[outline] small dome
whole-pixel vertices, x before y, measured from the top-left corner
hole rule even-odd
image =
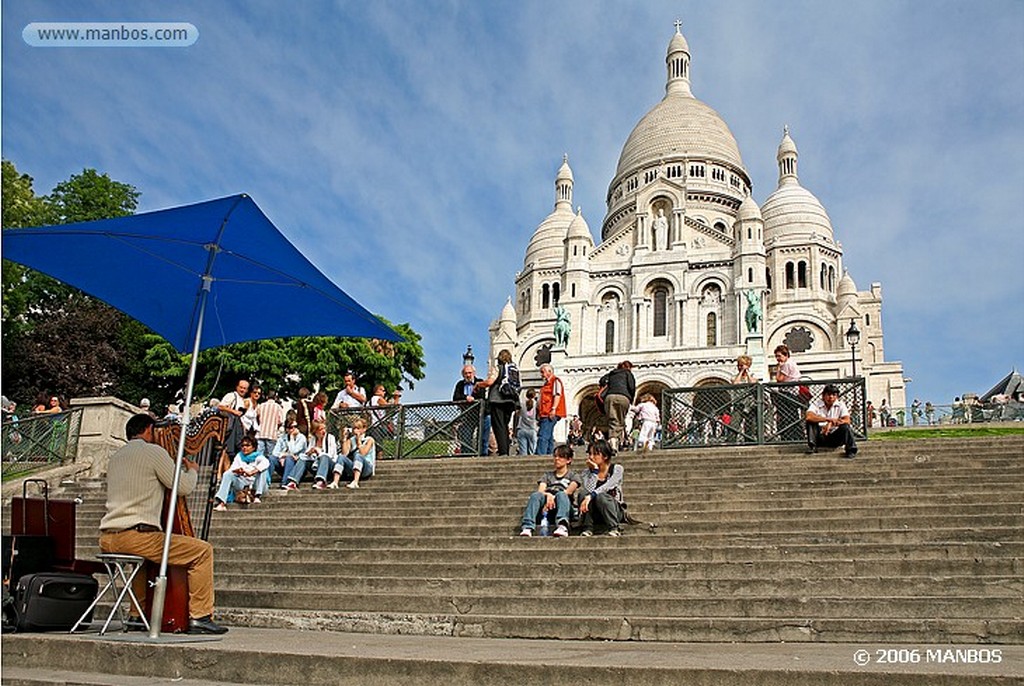
[[[837,285],[837,300],[851,296],[856,297],[857,293],[857,287],[849,272],[844,270],[844,274]]]
[[[564,154],[562,164],[558,171],[556,178],[556,184],[561,181],[574,181],[574,177],[568,162],[568,155]]]
[[[750,195],[747,195],[738,209],[738,214],[737,218],[741,221],[757,220],[762,221],[762,214],[757,204]]]
[[[766,238],[773,232],[780,232],[788,234],[803,234],[814,233],[823,234],[831,239],[834,234],[829,216],[820,202],[812,193],[794,182],[780,187],[767,198],[761,208]]]
[[[506,303],[502,310],[499,321],[516,321],[516,311],[509,297]]]
[[[668,47],[667,53],[671,54],[675,52],[680,51],[690,54],[689,46],[685,38],[681,33],[680,24],[677,24],[676,31],[672,38]]]
[[[788,155],[798,155],[798,150],[794,142],[789,133],[788,125],[784,127],[784,135],[777,152],[777,160],[781,160]]]
[[[567,239],[580,238],[584,238],[591,244],[593,244],[592,234],[586,221],[582,215],[581,208],[577,207],[577,213],[569,225],[567,233]]]
[[[525,253],[524,265],[528,268],[531,263],[535,266],[559,266],[563,263],[564,251],[564,243],[569,225],[573,220],[575,216],[569,206],[564,203],[559,203],[553,212],[546,217],[537,228],[530,240]]]

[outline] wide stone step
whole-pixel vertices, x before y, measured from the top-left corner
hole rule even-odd
[[[996,559],[916,559],[765,560],[734,562],[588,562],[587,577],[602,579],[621,577],[631,581],[660,580],[671,583],[699,580],[787,580],[810,581],[866,577],[906,579],[926,579],[933,583],[967,582],[977,580],[983,583],[990,578],[1017,580],[1024,577],[1024,561],[1018,558]],[[538,565],[538,559],[524,560],[519,557],[499,562],[458,561],[461,556],[445,554],[445,562],[359,561],[356,574],[346,566],[348,560],[324,560],[318,556],[306,561],[273,559],[259,560],[232,555],[216,558],[217,578],[225,586],[234,585],[223,580],[238,577],[270,575],[303,583],[330,577],[343,579],[380,577],[396,581],[411,579],[443,580],[448,579],[549,581],[570,573],[573,562],[571,556],[562,556]]]
[[[718,620],[708,629],[724,634],[730,631],[777,637],[771,645],[719,643],[704,644],[627,640],[617,642],[534,640],[453,637],[454,632],[469,632],[491,626],[514,633],[517,627],[504,618],[475,617],[447,624],[448,634],[431,636],[370,633],[310,632],[314,628],[330,626],[331,618],[298,617],[307,630],[235,628],[218,641],[180,644],[123,643],[62,634],[4,636],[5,679],[44,679],[25,683],[59,684],[52,665],[65,665],[76,670],[62,681],[66,684],[139,686],[129,678],[149,678],[148,683],[161,686],[169,679],[186,686],[205,686],[209,683],[323,686],[404,686],[408,684],[444,684],[448,686],[511,685],[564,686],[567,675],[583,675],[591,686],[677,686],[682,683],[703,686],[819,686],[833,682],[856,686],[923,686],[927,684],[1004,685],[1021,679],[1024,654],[1020,646],[998,647],[999,662],[993,660],[992,646],[949,645],[944,641],[919,646],[921,662],[905,666],[873,663],[859,668],[852,658],[856,651],[874,647],[857,644],[778,643],[791,635],[837,636],[849,628],[851,635],[864,637],[858,627],[899,635],[901,624],[896,620],[881,624],[821,621],[778,627],[739,620]],[[653,629],[646,624],[609,626],[606,618],[573,618],[570,629],[581,630],[589,620],[592,634],[629,635]],[[986,662],[965,667],[962,663],[927,660],[925,650],[986,650]],[[983,627],[953,621],[936,628],[936,634],[969,636],[977,643],[972,630]],[[554,619],[544,619],[524,628],[556,635],[565,633]],[[686,633],[687,620],[677,620],[673,626],[658,627],[662,633]]]
[[[943,595],[922,595],[914,597],[868,596],[855,598],[766,596],[758,597],[715,598],[704,595],[655,597],[618,595],[595,599],[603,616],[698,617],[715,617],[732,616],[769,618],[804,617],[827,618],[914,618],[949,617],[1021,620],[1022,612],[1019,596],[989,597],[950,598]],[[243,588],[217,590],[218,607],[254,607],[294,610],[340,610],[365,612],[437,614],[441,613],[505,615],[532,617],[545,616],[552,611],[553,598],[536,596],[458,594],[443,596],[422,595],[417,593],[380,593],[370,596],[347,592],[343,587],[333,592],[322,590],[306,591]],[[595,603],[557,602],[559,614],[565,616],[593,614]]]
[[[641,596],[653,599],[681,596],[694,597],[701,595],[732,598],[787,597],[814,598],[840,594],[846,597],[888,596],[895,599],[916,598],[942,591],[947,598],[971,599],[994,598],[1017,602],[1016,614],[1024,617],[1024,580],[1006,576],[889,576],[790,578],[752,577],[743,579],[701,578],[674,578],[670,575],[652,579],[633,576],[614,569],[599,577],[589,573],[586,579],[579,575],[551,575],[545,579],[510,577],[487,578],[474,576],[444,577],[371,575],[363,569],[351,570],[336,569],[332,572],[283,574],[270,570],[254,570],[248,573],[218,573],[215,589],[247,588],[257,594],[293,592],[333,592],[341,589],[347,594],[370,594],[438,596],[447,599],[454,597],[496,596],[541,598],[600,605],[617,596]]]
[[[909,619],[899,618],[809,619],[805,616],[788,618],[708,617],[656,617],[562,616],[549,613],[535,617],[464,614],[368,613],[323,610],[282,612],[270,609],[227,608],[218,614],[236,626],[382,634],[414,634],[439,636],[616,641],[612,650],[624,649],[635,642],[656,641],[718,644],[727,641],[789,643],[830,642],[910,644],[923,650],[928,643],[954,648],[956,644],[996,643],[1005,654],[1004,661],[1024,650],[1024,646],[1004,644],[1024,643],[1024,631],[1016,620],[959,618]],[[747,645],[754,654],[760,649]],[[887,678],[878,683],[895,683]],[[713,679],[708,685],[721,683]],[[956,680],[949,683],[967,683]]]

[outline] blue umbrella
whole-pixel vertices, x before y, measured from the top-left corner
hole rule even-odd
[[[52,276],[95,297],[139,320],[182,352],[192,351],[183,422],[188,422],[199,350],[259,338],[326,335],[402,340],[400,336],[333,284],[282,235],[248,195],[242,194],[181,207],[118,218],[65,225],[3,231],[3,257]],[[150,637],[157,638],[162,620],[173,512],[166,521],[163,556],[155,589]],[[176,499],[186,433],[182,430],[171,496]],[[258,309],[279,314],[253,325],[253,312]]]

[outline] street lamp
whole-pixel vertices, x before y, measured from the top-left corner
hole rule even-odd
[[[463,355],[463,366],[473,365],[475,358],[473,354],[471,345],[467,345],[467,349]]]
[[[857,327],[855,320],[852,320],[849,328],[845,334],[846,339],[851,348],[852,376],[856,378],[856,346],[859,342],[861,333]]]

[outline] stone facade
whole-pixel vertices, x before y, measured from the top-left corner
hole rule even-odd
[[[570,403],[577,408],[597,387],[598,378],[623,359],[630,359],[641,391],[727,382],[735,372],[735,357],[751,354],[757,376],[767,378],[773,348],[787,342],[804,375],[817,380],[851,376],[851,356],[844,333],[854,321],[862,334],[856,351],[858,375],[866,376],[868,397],[877,403],[885,396],[894,407],[905,404],[902,365],[884,360],[880,283],[860,292],[843,266],[843,251],[824,206],[799,182],[796,146],[787,128],[778,149],[779,184],[759,208],[752,196],[752,184],[730,129],[714,110],[693,96],[690,87],[690,49],[678,26],[666,52],[666,96],[640,119],[626,141],[607,193],[607,208],[597,245],[579,207],[573,211],[573,174],[566,155],[555,177],[555,208],[535,229],[525,251],[524,268],[515,277],[515,300],[510,298],[490,328],[491,360],[501,348],[511,349],[528,385],[539,384],[538,363],[549,358],[568,387]],[[555,306],[559,304],[571,315],[572,331],[567,347],[555,349]]]

